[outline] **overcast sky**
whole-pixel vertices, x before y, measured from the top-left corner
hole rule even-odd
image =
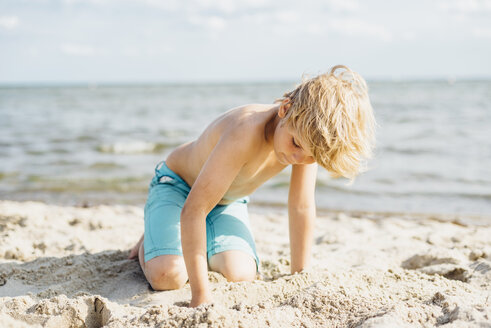
[[[346,64],[369,79],[383,78],[394,79],[417,78],[491,78],[491,0],[415,0],[411,1],[351,0],[114,0],[0,0],[0,83],[45,82],[130,82],[245,81],[296,80],[304,73],[315,74],[324,71],[336,64]]]

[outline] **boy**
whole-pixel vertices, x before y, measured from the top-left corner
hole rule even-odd
[[[156,169],[156,174],[151,183],[145,210],[145,233],[130,253],[130,258],[138,257],[145,276],[155,291],[181,288],[189,279],[192,295],[190,306],[194,307],[212,300],[208,284],[207,268],[221,273],[230,281],[251,281],[255,278],[259,263],[247,215],[247,196],[267,180],[279,173],[288,165],[292,165],[288,204],[291,258],[291,273],[300,272],[309,264],[315,206],[314,197],[317,163],[337,177],[342,176],[352,179],[359,173],[363,159],[370,157],[373,144],[374,119],[365,80],[345,66],[335,66],[327,73],[306,81],[272,105],[256,104],[239,107],[225,113],[212,122],[196,140],[179,146]]]

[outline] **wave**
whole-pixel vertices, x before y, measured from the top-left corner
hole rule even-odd
[[[19,176],[20,174],[20,172],[14,171],[12,172],[0,172],[0,180],[2,180],[11,178],[15,178]]]
[[[474,199],[491,200],[491,193],[487,192],[457,192],[438,190],[439,191],[416,190],[409,190],[405,191],[381,189],[380,188],[366,189],[357,189],[353,188],[348,185],[337,185],[329,184],[323,181],[318,180],[316,185],[317,185],[319,192],[334,192],[355,195],[362,196],[391,197],[405,199],[403,198],[420,197],[430,198],[433,197],[438,197],[444,199]]]
[[[148,189],[148,183],[152,177],[147,175],[135,176],[113,177],[97,177],[85,178],[63,177],[56,178],[42,175],[31,174],[24,178],[23,185],[15,190],[17,191],[32,192],[80,192],[89,194],[95,192],[110,192],[112,191],[122,193],[145,193]]]
[[[92,164],[88,167],[91,169],[100,170],[108,170],[115,169],[124,168],[124,166],[116,163],[110,162],[97,162]]]
[[[129,141],[125,142],[119,142],[99,145],[96,149],[100,152],[104,153],[125,154],[130,154],[153,153],[159,153],[164,149],[169,147],[169,144],[161,143],[157,143],[142,141]]]
[[[398,147],[394,146],[384,146],[386,147],[381,147],[380,150],[385,152],[392,153],[410,155],[422,155],[429,154],[433,155],[442,154],[441,150],[426,148],[428,149],[419,148],[415,148],[399,146]]]

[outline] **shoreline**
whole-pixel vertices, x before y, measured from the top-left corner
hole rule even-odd
[[[127,205],[100,205],[88,207],[59,206],[36,202],[0,201],[0,321],[8,327],[57,327],[80,326],[134,327],[174,326],[191,327],[200,324],[213,327],[232,326],[254,327],[261,326],[281,327],[288,326],[410,327],[414,326],[473,327],[491,326],[491,224],[481,225],[464,224],[449,217],[427,214],[421,215],[339,211],[319,212],[315,223],[311,267],[299,274],[289,275],[288,217],[285,207],[250,206],[251,223],[261,263],[260,278],[252,282],[229,283],[220,274],[209,272],[214,304],[191,309],[187,307],[190,296],[189,283],[180,290],[157,292],[150,289],[137,262],[126,258],[130,248],[138,239],[143,229],[143,208]]]
[[[425,212],[421,211],[397,211],[359,210],[352,210],[332,207],[332,208],[317,206],[317,215],[322,216],[343,213],[356,217],[374,216],[377,217],[398,217],[412,219],[416,218],[425,219],[431,218],[435,220],[444,222],[449,221],[459,223],[457,224],[484,226],[491,225],[491,214],[469,213],[434,212],[430,211]],[[127,206],[141,208],[143,209],[145,201],[144,200],[140,203],[120,203],[111,201],[96,203],[82,199],[72,203],[68,203],[64,201],[56,201],[41,199],[28,200],[18,199],[12,199],[0,198],[0,201],[23,202],[37,202],[55,206],[68,207],[83,208],[101,206]],[[249,204],[249,211],[256,211],[269,210],[278,211],[287,210],[287,203],[275,202],[263,202],[256,200],[252,200]]]
[[[429,212],[393,211],[382,211],[360,210],[349,210],[330,208],[317,207],[317,216],[325,216],[344,213],[353,217],[368,217],[381,218],[394,217],[410,219],[428,219],[443,222],[450,222],[467,226],[470,225],[483,226],[487,226],[491,225],[491,214],[467,214]],[[287,204],[278,203],[274,204],[265,203],[251,202],[249,208],[251,211],[264,209],[279,210],[286,210]]]

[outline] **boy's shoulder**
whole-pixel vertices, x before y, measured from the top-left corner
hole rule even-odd
[[[243,136],[251,134],[254,132],[263,131],[265,125],[268,118],[268,110],[272,107],[271,105],[257,104],[248,104],[232,109],[224,114],[219,120],[219,124],[223,129],[224,132],[235,134],[243,134]]]
[[[236,144],[242,151],[258,149],[264,142],[265,126],[270,116],[268,110],[272,108],[272,105],[254,104],[250,104],[237,107],[232,109],[220,116],[215,122],[211,124],[211,129],[216,138],[211,138],[217,142],[220,140]]]

